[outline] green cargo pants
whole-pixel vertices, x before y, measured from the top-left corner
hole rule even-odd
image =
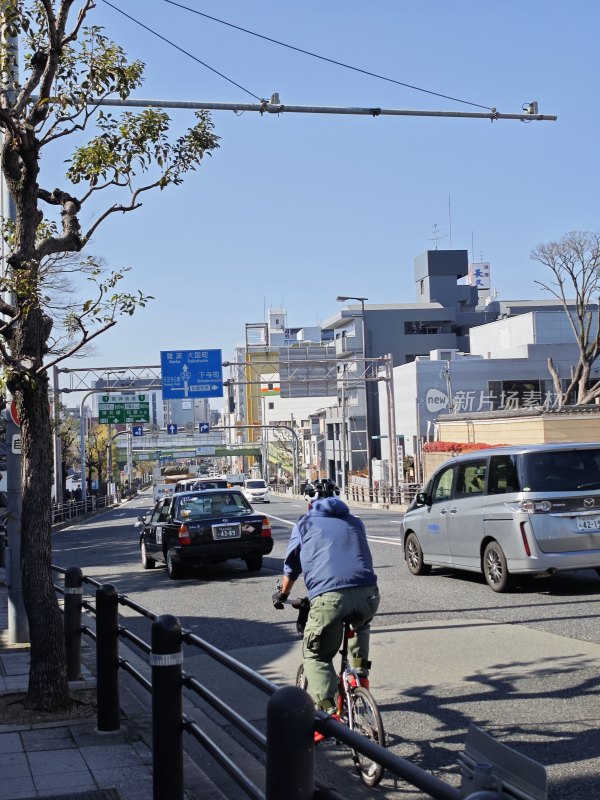
[[[308,690],[316,705],[324,710],[330,710],[335,704],[335,696],[337,688],[337,676],[332,662],[341,645],[343,637],[343,619],[350,616],[356,635],[349,640],[349,656],[352,664],[360,674],[368,675],[368,663],[370,628],[370,623],[378,608],[380,600],[377,586],[347,588],[325,593],[311,600],[309,614],[304,633],[304,670],[308,685]]]

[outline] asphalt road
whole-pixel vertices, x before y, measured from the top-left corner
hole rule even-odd
[[[488,588],[482,576],[436,569],[428,576],[414,577],[406,570],[400,541],[401,517],[393,511],[356,509],[366,524],[383,601],[372,631],[372,689],[382,711],[390,748],[456,786],[460,781],[456,758],[464,743],[470,722],[547,767],[551,800],[582,800],[600,796],[600,679],[600,578],[592,570],[527,581],[510,594],[496,595]],[[177,614],[185,627],[278,682],[292,682],[300,655],[291,609],[275,612],[270,603],[293,521],[304,512],[304,502],[289,497],[263,507],[272,519],[275,546],[261,573],[249,574],[243,563],[234,561],[206,569],[178,582],[169,580],[164,569],[143,571],[139,560],[137,516],[153,504],[149,494],[90,521],[54,535],[54,564],[81,566],[87,575],[116,585],[121,592],[156,612]],[[319,772],[333,778],[349,799],[369,794],[353,777],[345,749],[333,745],[320,750]],[[243,702],[249,719],[263,720],[260,703],[207,664],[207,657],[186,653],[186,670],[213,674],[220,690]],[[411,800],[423,795],[386,776],[377,795]],[[147,638],[147,622],[127,614],[127,627]]]

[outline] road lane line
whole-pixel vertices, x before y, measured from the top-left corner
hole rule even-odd
[[[367,536],[367,539],[374,542],[388,544],[401,547],[402,546],[402,542],[395,539],[381,537],[373,536]]]
[[[390,544],[396,546],[402,546],[402,542],[392,538],[373,536],[368,535],[367,538],[370,542],[371,541],[378,543]],[[276,520],[288,525],[293,526],[295,523],[276,516],[269,513],[269,517]]]
[[[296,523],[295,522],[291,522],[282,518],[276,516],[272,514],[268,514],[268,517],[292,526]]]

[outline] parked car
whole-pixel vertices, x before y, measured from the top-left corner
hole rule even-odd
[[[169,577],[175,579],[183,576],[184,568],[209,563],[216,563],[236,558],[244,560],[249,571],[259,571],[262,566],[263,556],[271,552],[273,545],[270,522],[266,515],[255,512],[240,491],[227,489],[177,493],[159,500],[151,514],[140,518],[143,526],[140,536],[140,550],[143,569],[152,569],[159,563],[165,563]]]
[[[250,503],[257,502],[270,502],[270,491],[265,481],[261,479],[245,479],[242,490],[244,495],[249,501]]]
[[[514,575],[548,575],[565,570],[593,568],[600,574],[600,446],[596,443],[568,443],[496,448],[462,455],[440,466],[408,508],[403,521],[403,545],[408,569],[415,575],[427,574],[433,566],[444,566],[483,573],[489,586],[498,593],[509,589]]]

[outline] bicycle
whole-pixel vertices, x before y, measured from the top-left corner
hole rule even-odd
[[[336,711],[342,723],[348,726],[348,728],[385,747],[385,733],[381,716],[376,701],[368,689],[360,685],[360,677],[350,663],[348,657],[348,641],[355,635],[351,618],[344,618],[343,623],[344,629],[342,647],[340,651],[341,663],[338,679],[337,706]],[[354,764],[363,782],[369,787],[376,787],[380,782],[384,773],[384,767],[351,747]],[[296,600],[286,600],[289,604],[299,612],[296,627],[300,637],[303,634],[310,606],[307,597]],[[304,673],[304,667],[301,663],[296,676],[296,686],[308,691],[308,682]]]

